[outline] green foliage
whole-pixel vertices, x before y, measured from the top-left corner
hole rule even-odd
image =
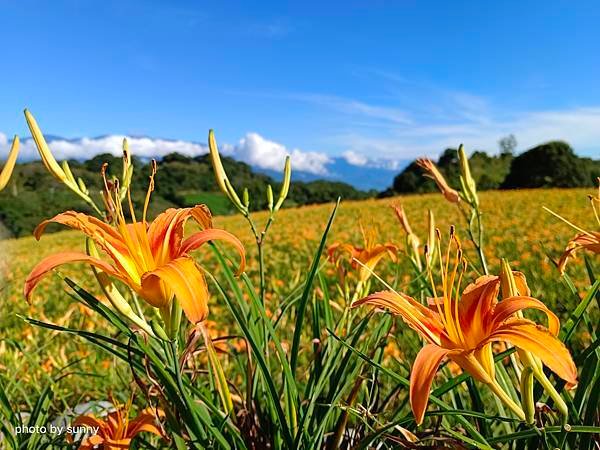
[[[492,156],[483,151],[474,151],[469,159],[472,175],[479,190],[486,190],[504,188],[569,187],[580,187],[593,186],[600,175],[600,161],[578,157],[567,143],[555,141],[540,145],[514,157],[512,152],[517,142],[510,136],[500,141],[501,154]],[[437,190],[434,182],[428,178],[423,177],[423,170],[414,161],[394,178],[392,187],[380,194],[381,198],[399,193],[420,193],[433,192]],[[456,149],[449,148],[441,155],[436,164],[442,174],[451,186],[456,188],[460,186],[459,178],[460,172]]]
[[[533,148],[514,158],[510,172],[503,183],[503,187],[508,188],[562,187],[581,187],[593,185],[594,178],[598,176],[600,169],[600,162],[578,157],[567,143],[560,141],[552,141]]]
[[[511,153],[503,153],[498,156],[490,156],[482,151],[475,151],[469,159],[472,175],[480,190],[496,189],[500,187],[509,170],[512,157]],[[417,166],[416,162],[412,162],[400,174],[395,177],[390,195],[397,193],[420,193],[433,192],[437,190],[434,182],[428,178],[423,177],[423,171]],[[447,148],[437,161],[437,166],[451,186],[460,186],[460,170],[456,149]]]

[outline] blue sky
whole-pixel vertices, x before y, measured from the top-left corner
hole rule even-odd
[[[21,109],[29,107],[46,133],[70,138],[131,135],[205,143],[208,128],[216,129],[218,139],[230,152],[250,161],[263,159],[273,168],[282,153],[295,152],[299,166],[316,167],[331,156],[343,156],[359,165],[370,159],[401,160],[425,154],[433,156],[461,142],[472,148],[497,151],[497,139],[514,132],[521,150],[549,139],[567,139],[579,154],[600,157],[600,59],[597,52],[600,39],[600,2],[537,1],[467,2],[455,1],[235,2],[69,1],[37,2],[0,0],[2,64],[0,79],[0,146],[6,152],[6,135],[28,135]]]

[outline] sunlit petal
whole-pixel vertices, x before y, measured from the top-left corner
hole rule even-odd
[[[382,291],[370,295],[353,303],[351,307],[356,307],[367,304],[388,310],[395,314],[400,315],[409,326],[417,331],[426,339],[430,342],[436,344],[440,344],[440,337],[443,327],[437,318],[436,314],[407,295],[390,291]]]
[[[569,351],[562,342],[546,329],[527,319],[510,319],[499,326],[484,342],[507,341],[515,346],[531,353],[540,358],[545,365],[570,384],[575,385],[577,381],[577,370]]]
[[[493,312],[491,322],[491,327],[496,327],[511,316],[518,311],[525,309],[536,309],[542,311],[547,315],[548,321],[548,328],[551,333],[556,336],[560,329],[560,323],[558,318],[553,312],[548,309],[544,303],[531,297],[520,297],[509,297],[498,303]]]
[[[195,250],[210,241],[220,240],[232,244],[237,251],[240,257],[240,264],[238,268],[238,275],[244,271],[246,262],[244,246],[239,239],[232,234],[222,229],[211,228],[195,233],[184,241],[181,247],[180,254],[185,255]]]
[[[142,279],[142,288],[144,291],[152,289],[161,281],[172,290],[173,293],[177,298],[187,318],[193,323],[197,323],[206,319],[208,315],[208,289],[204,276],[194,261],[188,257],[181,257],[144,275]]]
[[[566,248],[559,261],[558,266],[560,273],[564,273],[565,268],[568,261],[574,254],[577,250],[584,249],[588,250],[594,253],[600,253],[600,232],[587,232],[578,234],[570,240]]]
[[[101,260],[92,257],[84,253],[76,252],[65,252],[52,255],[46,258],[36,265],[27,278],[24,287],[24,296],[28,301],[33,290],[42,278],[49,272],[55,268],[65,263],[82,262],[90,264],[104,272],[119,279],[124,278],[117,272],[113,266]]]
[[[413,364],[410,379],[410,401],[412,410],[417,424],[422,423],[427,406],[431,387],[433,379],[443,358],[448,354],[449,350],[443,348],[432,344],[426,344],[419,352]]]

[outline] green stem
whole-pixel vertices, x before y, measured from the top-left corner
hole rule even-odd
[[[479,209],[475,209],[478,227],[478,242],[476,246],[482,266],[483,270],[486,275],[489,274],[487,263],[483,249],[483,225],[481,219],[481,213]]]
[[[567,423],[568,417],[568,407],[565,402],[552,384],[546,376],[543,371],[537,367],[533,369],[533,374],[534,376],[553,400],[557,408],[561,414],[563,418],[563,424]]]
[[[228,415],[235,421],[235,416],[233,402],[227,381],[215,348],[211,338],[206,328],[202,322],[198,326],[204,338],[205,344],[207,351],[209,361],[218,393],[223,407]]]
[[[517,417],[521,420],[525,420],[525,415],[521,407],[514,402],[510,397],[499,385],[494,379],[492,382],[487,384],[492,391],[503,401],[505,405],[509,407]]]

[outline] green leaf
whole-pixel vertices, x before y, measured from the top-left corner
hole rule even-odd
[[[300,344],[300,339],[303,329],[304,316],[307,304],[309,299],[313,281],[318,269],[321,256],[324,249],[327,237],[333,222],[340,203],[340,199],[339,197],[330,216],[316,253],[313,260],[300,302],[296,310],[296,319],[292,345],[290,355],[291,353],[291,367],[293,374],[296,371]]]

